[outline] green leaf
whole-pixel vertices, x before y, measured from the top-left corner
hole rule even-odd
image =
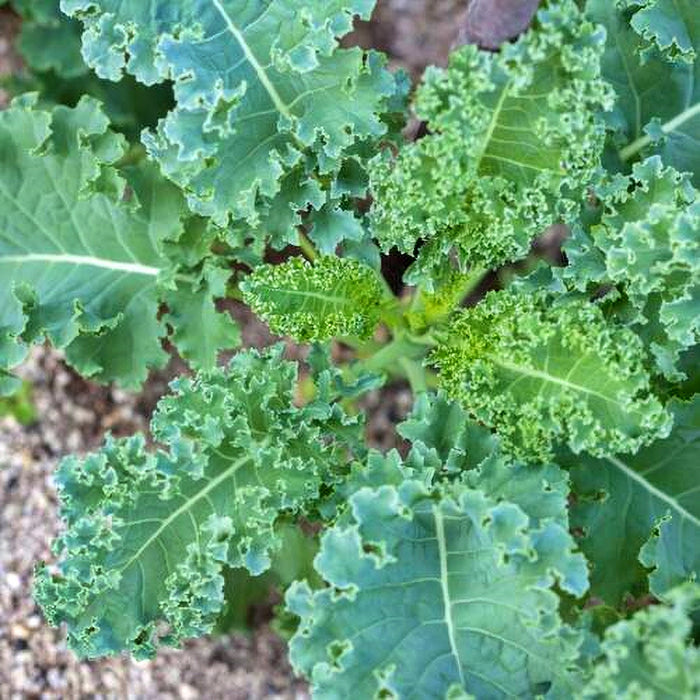
[[[176,290],[168,294],[169,311],[164,320],[173,327],[172,339],[176,344],[180,355],[195,368],[211,369],[216,366],[218,355],[221,350],[238,346],[240,342],[240,329],[228,314],[218,312],[213,299],[226,297],[226,285],[231,275],[229,270],[211,266],[206,268],[202,280],[194,284],[179,283]]]
[[[602,645],[602,657],[594,670],[592,679],[577,694],[578,698],[605,700],[609,698],[635,698],[692,700],[700,695],[700,650],[693,642],[691,613],[700,607],[700,586],[687,584],[676,589],[669,594],[669,605],[654,605],[637,612],[631,619],[619,622],[607,630]]]
[[[700,341],[700,318],[697,313],[697,305],[700,301],[700,244],[697,233],[700,228],[700,201],[687,176],[683,176],[671,168],[664,168],[658,157],[653,157],[642,163],[633,165],[631,177],[606,178],[595,190],[602,206],[598,220],[585,231],[580,230],[564,246],[570,264],[558,273],[568,286],[600,295],[600,291],[612,286],[624,295],[626,303],[621,305],[615,294],[610,295],[615,313],[638,332],[648,345],[656,361],[658,371],[673,379],[683,378],[677,367],[681,353]]]
[[[491,455],[498,447],[498,440],[490,431],[470,419],[459,403],[450,400],[442,393],[435,395],[426,393],[418,396],[408,417],[396,427],[399,435],[412,443],[412,449],[428,450],[434,452],[438,462],[442,463],[448,472],[456,473],[479,466],[487,456]]]
[[[655,553],[646,549],[645,567],[654,568],[649,583],[653,595],[660,596],[678,583],[697,578],[700,571],[700,500],[697,495],[700,478],[700,395],[688,404],[674,400],[670,405],[675,421],[671,434],[630,456],[611,456],[599,460],[589,455],[562,455],[557,462],[569,468],[576,499],[572,512],[572,525],[581,532],[581,547],[591,563],[591,593],[610,605],[618,606],[627,595],[640,596],[647,591],[647,573],[639,563],[640,551],[649,538],[653,537]]]
[[[696,186],[700,186],[700,101],[700,61],[669,63],[655,51],[648,51],[643,59],[640,53],[646,45],[644,41],[630,26],[627,19],[610,0],[588,0],[587,12],[591,19],[604,25],[607,32],[607,42],[602,64],[603,76],[614,88],[618,98],[615,108],[608,121],[614,134],[615,160],[607,165],[625,171],[637,159],[658,153],[665,164],[693,175]],[[668,4],[663,0],[659,6]]]
[[[127,650],[139,657],[151,656],[160,643],[175,644],[182,638],[209,632],[223,606],[223,566],[244,567],[258,575],[270,566],[270,555],[280,544],[274,525],[282,514],[297,515],[318,497],[321,484],[334,482],[333,470],[347,461],[347,444],[335,438],[344,431],[359,431],[360,424],[346,416],[335,403],[322,405],[321,397],[305,409],[294,406],[297,366],[282,359],[282,345],[262,354],[250,351],[235,356],[228,368],[173,382],[173,395],[162,399],[152,422],[153,435],[168,451],[148,451],[141,436],[119,441],[109,438],[101,451],[82,460],[69,458],[60,465],[57,479],[67,531],[54,544],[59,558],[57,574],[42,567],[36,583],[36,596],[51,623],[67,622],[71,647],[82,656],[99,656]]]
[[[582,17],[572,1],[556,2],[540,12],[532,29],[514,44],[506,46],[497,54],[466,46],[452,53],[448,70],[429,69],[415,101],[417,115],[428,122],[429,135],[403,148],[396,159],[387,154],[377,160],[371,172],[374,203],[371,216],[374,234],[386,252],[393,247],[411,255],[420,238],[426,240],[410,279],[429,284],[429,277],[444,273],[448,253],[455,250],[461,272],[467,267],[489,268],[527,255],[532,239],[549,225],[576,212],[602,151],[604,126],[595,114],[611,106],[612,95],[599,76],[604,34]]]
[[[695,0],[617,0],[618,6],[636,9],[631,18],[631,26],[651,45],[664,55],[667,60],[692,63],[698,58],[697,53],[700,47],[700,14]]]
[[[74,110],[59,106],[50,113],[33,108],[34,97],[19,98],[10,109],[0,113],[0,284],[0,372],[6,372],[23,360],[28,345],[48,339],[57,347],[65,350],[67,359],[81,374],[104,382],[115,380],[126,387],[136,387],[145,379],[149,368],[162,365],[167,358],[159,340],[168,334],[165,325],[158,318],[159,303],[167,301],[179,266],[165,251],[183,235],[185,206],[180,193],[148,166],[124,171],[130,187],[112,165],[124,155],[125,140],[109,131],[107,121],[94,99],[84,98]],[[177,335],[187,355],[192,338],[182,327]]]
[[[245,300],[256,314],[268,323],[272,331],[280,335],[288,335],[302,342],[327,340],[337,336],[370,337],[380,320],[380,307],[384,299],[384,293],[375,271],[363,264],[351,259],[327,256],[320,258],[312,264],[299,257],[291,258],[283,264],[259,266],[241,285]]]
[[[32,70],[41,72],[52,71],[59,77],[68,79],[84,76],[90,71],[82,58],[80,38],[81,34],[80,22],[70,20],[61,13],[58,0],[12,0],[12,5],[22,18],[22,22],[18,46],[23,58]]]
[[[479,698],[529,697],[546,692],[570,697],[576,677],[573,667],[578,654],[578,637],[559,620],[557,595],[551,590],[556,580],[563,589],[580,595],[586,588],[586,565],[581,555],[572,553],[573,542],[564,528],[550,521],[532,528],[527,515],[515,504],[497,501],[482,491],[463,487],[456,491],[430,491],[420,482],[406,481],[398,487],[364,488],[351,497],[352,523],[335,526],[325,533],[315,565],[330,586],[313,594],[305,583],[292,585],[287,595],[288,608],[301,618],[300,629],[290,643],[290,656],[295,669],[310,679],[315,698],[372,697],[382,692],[399,697],[442,697],[458,688]]]
[[[338,40],[352,29],[353,15],[369,18],[374,0],[314,0],[302,9],[292,0],[198,0],[178,4],[165,0],[63,0],[63,9],[84,21],[83,54],[100,76],[118,80],[125,69],[147,84],[173,79],[177,106],[144,141],[151,156],[159,161],[164,173],[183,188],[194,211],[212,217],[221,224],[233,219],[243,230],[255,229],[259,237],[269,236],[277,248],[296,241],[300,209],[324,210],[332,217],[344,200],[342,173],[364,169],[358,146],[383,135],[387,128],[380,118],[399,88],[378,54],[365,54],[359,48],[337,49]]]
[[[459,401],[476,419],[495,430],[505,450],[526,461],[547,461],[556,442],[564,442],[576,453],[584,451],[600,456],[622,452],[635,452],[639,447],[669,433],[671,421],[657,398],[650,393],[649,377],[644,368],[646,357],[641,341],[632,331],[606,322],[599,308],[589,302],[553,296],[543,291],[526,295],[506,291],[490,293],[478,306],[463,311],[450,322],[447,335],[433,354],[432,361],[438,367],[440,384],[450,397]]]

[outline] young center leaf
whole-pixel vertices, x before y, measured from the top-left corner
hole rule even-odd
[[[0,371],[5,389],[11,388],[8,371],[23,359],[28,345],[48,338],[56,347],[64,349],[68,360],[81,374],[103,381],[115,380],[128,387],[136,387],[145,379],[149,367],[162,365],[167,358],[160,341],[169,331],[158,317],[159,303],[166,302],[180,266],[165,251],[184,234],[186,206],[178,190],[147,166],[121,173],[112,167],[125,153],[125,141],[108,130],[108,121],[95,101],[86,97],[73,109],[58,107],[50,112],[37,109],[31,96],[18,99],[9,109],[0,113]],[[212,366],[217,357],[215,352],[192,358],[201,366]],[[200,271],[183,267],[182,272],[196,283]],[[203,290],[202,304],[213,309],[212,293]],[[236,334],[231,330],[226,339],[235,344]],[[190,337],[186,331],[181,338],[187,346]]]
[[[398,88],[378,54],[337,47],[338,39],[351,30],[354,14],[368,19],[374,5],[373,0],[336,0],[300,5],[293,0],[199,0],[178,4],[167,0],[64,0],[63,9],[84,21],[83,54],[99,75],[117,80],[125,69],[147,84],[173,79],[177,106],[143,139],[151,156],[158,160],[164,172],[186,192],[191,208],[222,223],[233,219],[249,231],[252,227],[278,247],[297,240],[298,211],[309,208],[323,212],[322,218],[344,217],[351,232],[352,214],[339,207],[344,198],[367,190],[360,144],[384,135],[386,127],[380,118]]]
[[[289,648],[293,666],[310,679],[315,697],[390,695],[399,697],[461,697],[466,692],[477,698],[528,697],[549,691],[554,695],[571,693],[577,676],[574,667],[580,639],[559,619],[555,582],[570,593],[581,595],[587,587],[584,557],[573,552],[573,542],[565,527],[549,519],[539,523],[514,503],[499,499],[479,488],[427,489],[424,482],[406,480],[398,486],[360,489],[351,499],[351,518],[324,533],[315,566],[330,586],[312,593],[305,583],[294,584],[287,594],[288,608],[302,619]]]
[[[490,293],[480,304],[457,315],[448,327],[448,333],[432,356],[442,387],[477,419],[495,430],[505,449],[518,458],[530,461],[548,460],[557,441],[566,443],[576,454],[584,450],[598,456],[635,451],[641,446],[669,433],[671,418],[650,390],[649,376],[645,368],[646,354],[639,338],[629,329],[606,322],[600,309],[587,301],[558,298],[543,291],[527,294],[505,291]]]
[[[57,478],[66,530],[57,540],[58,572],[40,568],[34,594],[52,623],[67,622],[70,646],[82,656],[108,655],[127,650],[139,657],[151,656],[160,643],[173,644],[186,637],[210,632],[223,605],[223,566],[244,567],[255,576],[268,569],[271,554],[279,544],[274,526],[281,514],[297,515],[318,497],[320,486],[337,478],[333,471],[347,460],[347,444],[341,436],[357,433],[361,426],[333,403],[324,402],[323,391],[306,408],[295,407],[297,365],[283,360],[281,345],[263,354],[250,351],[235,356],[228,368],[200,374],[197,378],[176,380],[173,394],[162,399],[151,425],[155,439],[168,450],[148,451],[141,436],[123,440],[108,439],[102,450],[81,460],[71,457],[61,464]]]
[[[266,321],[274,333],[290,336],[301,342],[328,340],[338,336],[366,338],[372,334],[379,320],[381,305],[384,299],[384,292],[376,272],[362,263],[350,259],[327,256],[310,263],[296,256],[282,264],[260,266],[241,285],[245,300],[256,314]]]
[[[514,44],[506,44],[498,54],[466,46],[452,53],[448,70],[429,69],[416,98],[416,115],[428,122],[429,135],[403,148],[395,158],[387,154],[377,160],[372,170],[372,188],[375,200],[372,212],[373,232],[385,250],[395,247],[412,255],[419,239],[424,239],[413,274],[430,285],[430,278],[444,272],[447,253],[455,250],[461,270],[469,266],[489,268],[526,255],[533,238],[556,221],[569,218],[578,208],[583,193],[599,161],[605,130],[596,113],[611,106],[612,94],[600,78],[600,62],[605,34],[581,15],[572,2],[563,1],[541,10],[531,30]]]

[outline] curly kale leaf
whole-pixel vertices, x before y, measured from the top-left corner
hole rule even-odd
[[[151,156],[158,160],[165,174],[185,190],[190,206],[197,212],[215,218],[219,224],[231,220],[247,230],[252,228],[279,248],[296,241],[300,210],[313,209],[323,221],[343,217],[352,232],[352,214],[340,207],[345,200],[367,186],[362,145],[386,134],[387,127],[380,117],[392,106],[398,87],[379,54],[365,54],[359,48],[338,49],[337,40],[351,30],[354,13],[368,19],[375,2],[371,0],[337,0],[307,3],[302,9],[294,0],[200,0],[177,4],[167,0],[63,0],[63,9],[84,21],[83,55],[101,76],[117,80],[125,69],[147,84],[173,79],[177,106],[143,139]]]
[[[433,354],[432,360],[438,366],[440,383],[450,397],[458,400],[478,420],[495,430],[505,449],[518,458],[530,461],[548,460],[556,442],[564,442],[576,453],[587,451],[598,456],[635,451],[641,446],[668,434],[671,420],[657,398],[650,393],[648,374],[645,369],[646,354],[641,340],[631,331],[607,322],[600,309],[589,302],[555,297],[542,290],[527,295],[506,291],[490,293],[480,304],[457,315],[448,327],[448,334]]]
[[[600,657],[589,682],[575,696],[584,700],[605,700],[609,698],[691,699],[700,696],[700,650],[693,642],[693,615],[700,607],[700,585],[686,584],[669,592],[669,605],[652,605],[638,612],[630,619],[619,622],[606,630]]]
[[[478,488],[427,489],[423,481],[404,480],[400,485],[361,489],[350,499],[351,518],[325,532],[315,566],[330,587],[312,593],[306,583],[294,584],[287,594],[287,607],[301,618],[300,628],[289,646],[293,666],[310,679],[316,697],[360,696],[369,698],[382,691],[398,697],[443,697],[459,689],[480,698],[533,695],[551,688],[552,693],[572,693],[579,639],[558,617],[558,598],[552,589],[555,583],[573,595],[581,595],[587,588],[585,559],[573,552],[574,544],[564,525],[549,519],[537,523],[520,507]]]
[[[700,59],[690,63],[682,61],[668,62],[654,49],[644,50],[645,42],[630,25],[627,16],[616,9],[616,4],[608,0],[587,0],[587,14],[595,21],[606,27],[607,41],[602,63],[603,76],[614,88],[617,98],[615,107],[607,121],[613,135],[613,149],[606,162],[607,168],[628,171],[628,165],[639,158],[657,154],[661,156],[665,164],[692,174],[696,187],[700,185]],[[660,0],[658,7],[669,5],[665,0]],[[685,4],[680,0],[674,0],[674,5]],[[700,37],[696,37],[694,45],[698,45]],[[695,18],[700,15],[695,9]]]
[[[613,308],[617,316],[633,327],[649,346],[659,371],[672,379],[683,378],[678,368],[679,355],[700,341],[700,319],[696,310],[700,299],[700,201],[688,178],[669,168],[664,168],[658,156],[634,166],[631,177],[611,178],[597,186],[596,195],[601,202],[598,218],[585,229],[578,227],[574,235],[564,246],[570,264],[557,272],[568,287],[594,293],[611,287],[625,296],[623,302],[611,295]]]
[[[641,35],[650,47],[654,48],[670,61],[686,62],[691,64],[698,59],[697,53],[700,48],[700,14],[695,0],[617,0],[617,6],[623,9],[630,8],[635,12],[631,17],[630,23],[637,33]],[[648,55],[649,49],[641,49],[644,56]]]
[[[588,455],[560,455],[558,463],[569,468],[576,499],[572,512],[572,524],[581,534],[580,544],[591,564],[591,593],[610,605],[617,606],[627,595],[640,596],[647,592],[647,573],[641,565],[653,570],[649,578],[649,587],[654,595],[662,596],[671,588],[684,581],[697,579],[700,574],[700,502],[697,496],[700,479],[700,395],[688,403],[673,400],[669,407],[674,416],[674,428],[667,438],[654,442],[633,455],[620,455],[597,459]]]
[[[180,299],[174,288],[180,269],[194,289],[199,305],[222,330],[221,339],[225,346],[237,344],[237,331],[229,318],[215,314],[213,296],[223,293],[222,284],[215,284],[196,266],[191,269],[179,263],[176,243],[184,234],[186,208],[178,189],[164,180],[149,166],[118,172],[113,166],[125,153],[125,141],[108,130],[107,120],[95,101],[86,97],[73,109],[58,107],[51,112],[35,109],[33,96],[16,100],[10,109],[0,113],[0,337],[0,383],[6,391],[13,383],[7,372],[23,360],[28,345],[48,338],[56,347],[65,349],[68,361],[82,374],[103,381],[115,380],[128,387],[138,386],[145,378],[149,367],[162,365],[167,358],[160,341],[169,331],[158,315],[159,303],[172,300],[176,314]],[[181,325],[175,335],[188,358],[197,366],[213,366],[219,347],[190,352],[190,346],[202,342]]]
[[[605,130],[596,113],[611,106],[612,94],[600,77],[600,61],[605,35],[581,15],[572,2],[564,1],[541,11],[533,28],[515,44],[506,46],[496,55],[467,45],[452,54],[448,70],[429,69],[415,101],[417,115],[428,122],[429,135],[403,148],[395,159],[387,154],[373,165],[371,185],[375,201],[372,211],[373,232],[385,250],[395,247],[411,255],[420,239],[426,240],[410,279],[420,278],[423,283],[446,267],[449,251],[456,251],[460,269],[492,267],[526,255],[533,238],[558,219],[568,220],[580,205],[583,192],[598,165]]]
[[[262,354],[250,351],[235,356],[228,368],[200,374],[197,378],[176,380],[172,394],[161,401],[152,422],[153,436],[167,449],[148,451],[141,436],[123,440],[108,439],[101,451],[83,459],[69,458],[60,465],[57,478],[66,530],[57,540],[58,572],[40,569],[35,594],[51,623],[67,622],[71,646],[82,656],[98,656],[128,650],[138,656],[151,656],[159,643],[170,643],[210,631],[223,605],[223,566],[244,567],[254,575],[269,568],[271,554],[279,545],[274,526],[280,515],[302,513],[318,496],[322,484],[334,482],[336,469],[347,460],[347,444],[343,436],[360,430],[359,422],[346,416],[336,403],[324,403],[321,395],[306,407],[295,407],[297,366],[281,358],[282,346]]]
[[[337,336],[367,338],[372,334],[379,320],[380,307],[384,297],[383,288],[374,270],[354,260],[327,256],[321,258],[312,264],[301,258],[293,258],[280,265],[259,266],[241,285],[245,300],[256,314],[268,323],[272,331],[280,335],[288,335],[302,342],[327,340]]]

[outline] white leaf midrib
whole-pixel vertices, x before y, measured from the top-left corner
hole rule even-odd
[[[35,263],[62,264],[77,266],[95,267],[132,274],[157,277],[161,272],[160,268],[140,264],[90,256],[76,255],[66,253],[62,254],[38,253],[26,253],[28,254],[0,255],[0,264],[12,264],[19,265]]]

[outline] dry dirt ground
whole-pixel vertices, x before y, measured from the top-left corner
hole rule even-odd
[[[53,559],[48,546],[58,530],[57,504],[51,478],[58,459],[69,453],[82,453],[98,447],[106,430],[122,436],[144,428],[156,400],[164,391],[177,365],[151,379],[140,396],[88,384],[75,376],[52,350],[37,349],[20,374],[31,383],[38,421],[24,428],[11,418],[0,418],[0,700],[112,698],[159,699],[212,699],[305,698],[308,694],[304,683],[295,678],[286,660],[286,646],[265,626],[250,634],[197,640],[187,644],[184,650],[163,650],[154,661],[137,662],[127,658],[80,662],[66,647],[64,631],[49,628],[31,598],[32,571],[36,561]],[[455,12],[462,12],[465,0],[381,0],[373,22],[358,27],[357,42],[389,52],[393,65],[401,65],[417,76],[428,63],[445,64],[448,49],[456,37]],[[387,447],[394,441],[392,426],[409,410],[410,393],[401,387],[369,398],[365,405],[370,416],[369,437],[374,445]],[[5,10],[0,10],[0,76],[18,69],[19,62],[11,47],[18,25]],[[235,313],[243,323],[245,345],[264,345],[272,340],[267,331],[239,310]],[[0,109],[7,104],[7,96],[0,89]]]

